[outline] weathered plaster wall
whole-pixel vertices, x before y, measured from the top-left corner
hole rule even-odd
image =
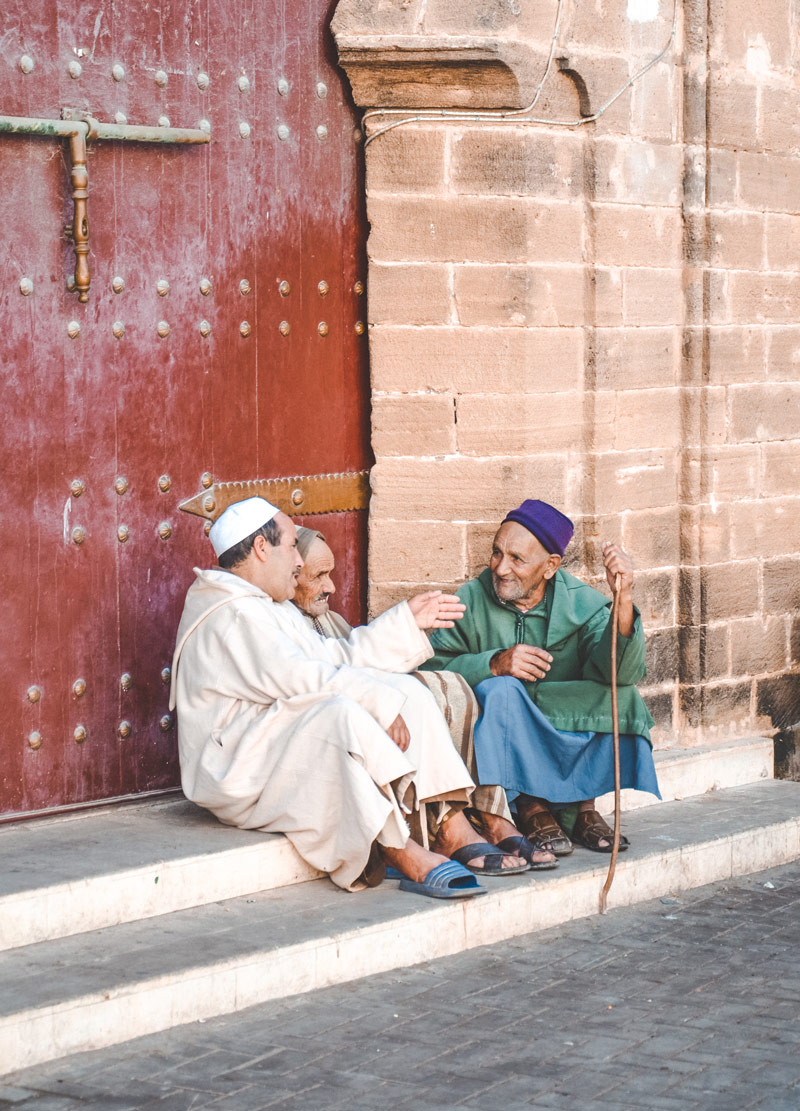
[[[658,743],[689,743],[780,728],[779,758],[790,771],[800,701],[800,15],[785,0],[691,0],[679,6],[675,47],[596,122],[579,128],[457,121],[419,122],[390,131],[368,145],[369,301],[375,464],[370,533],[371,609],[376,610],[423,584],[454,586],[484,567],[490,538],[502,514],[525,497],[542,497],[564,508],[579,523],[570,563],[581,575],[598,575],[600,539],[619,538],[638,564],[637,599],[650,633],[648,701],[659,723]],[[496,105],[497,86],[518,106],[541,77],[558,8],[554,1],[342,0],[333,23],[343,62],[364,108],[406,103]],[[667,41],[673,14],[668,0],[600,0],[563,5],[555,65],[535,114],[565,121],[594,111]],[[429,76],[455,52],[461,60],[444,83]],[[415,69],[415,50],[424,50],[426,70]],[[368,133],[388,122],[372,116]]]

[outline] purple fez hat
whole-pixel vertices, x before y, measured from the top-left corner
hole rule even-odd
[[[574,533],[574,527],[572,521],[557,509],[545,502],[538,500],[527,499],[517,508],[508,513],[503,522],[513,521],[522,525],[536,537],[548,553],[563,555]]]

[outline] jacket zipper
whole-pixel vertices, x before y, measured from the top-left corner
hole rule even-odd
[[[525,618],[523,614],[518,611],[516,618],[515,639],[515,643],[518,644],[524,643],[524,622]]]

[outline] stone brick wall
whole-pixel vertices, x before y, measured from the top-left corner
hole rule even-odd
[[[369,308],[375,463],[370,532],[370,607],[374,611],[424,585],[455,586],[484,567],[496,522],[524,497],[542,497],[565,509],[578,525],[568,567],[596,582],[600,539],[620,539],[637,565],[636,597],[649,631],[648,701],[658,722],[657,743],[690,745],[753,732],[778,732],[778,761],[784,773],[800,773],[794,742],[800,733],[800,54],[800,13],[784,0],[689,0],[680,7],[675,47],[595,122],[580,128],[449,119],[408,124],[371,140],[366,150],[369,221]],[[557,3],[341,0],[333,25],[343,62],[363,107],[486,105],[482,91],[501,88],[510,108],[522,105],[544,70]],[[673,13],[667,0],[598,0],[562,5],[556,61],[534,113],[565,121],[592,113],[667,41]],[[449,84],[430,74],[452,63]],[[372,116],[368,135],[391,121]]]

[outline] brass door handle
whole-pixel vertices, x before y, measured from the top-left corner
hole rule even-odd
[[[100,123],[89,116],[63,108],[61,120],[26,117],[0,116],[0,133],[33,135],[60,139],[68,138],[70,143],[72,198],[74,207],[72,224],[65,229],[73,240],[75,255],[75,284],[80,302],[88,302],[91,277],[88,259],[89,243],[87,141],[96,139],[103,140],[177,144],[205,144],[210,142],[210,132],[201,128],[189,129]]]
[[[88,258],[89,248],[88,193],[88,172],[86,162],[86,138],[87,128],[72,132],[70,139],[72,197],[74,206],[71,236],[74,244],[75,258],[75,285],[79,295],[79,302],[88,302],[91,278]]]

